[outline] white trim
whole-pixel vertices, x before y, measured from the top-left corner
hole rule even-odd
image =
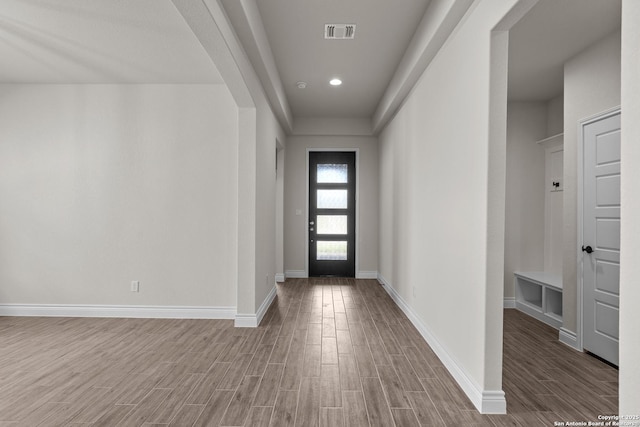
[[[563,334],[560,335],[560,341],[579,351],[583,350],[583,338],[584,334],[583,325],[583,309],[584,305],[583,286],[583,257],[582,246],[584,239],[583,231],[584,217],[584,193],[584,128],[591,123],[602,120],[621,113],[621,107],[617,106],[590,116],[583,118],[578,121],[577,162],[577,175],[576,179],[577,183],[577,238],[576,245],[577,267],[577,279],[576,324],[576,333],[567,330],[563,330],[569,335],[565,337],[567,341],[563,341]]]
[[[536,141],[537,144],[545,148],[556,148],[564,145],[564,132],[562,132],[552,136]]]
[[[515,297],[504,297],[503,302],[503,308],[506,309],[514,309],[516,308],[516,304]]]
[[[390,284],[384,277],[381,273],[378,273],[377,278],[378,282],[389,292],[387,289],[388,288],[392,288]],[[394,291],[395,293],[395,290]]]
[[[307,271],[303,270],[289,270],[285,271],[285,277],[288,278],[308,278],[308,276]]]
[[[357,271],[356,274],[356,278],[359,279],[377,279],[378,277],[378,272],[376,271]]]
[[[236,314],[236,307],[174,306],[147,306],[113,305],[37,304],[0,304],[0,316],[41,317],[92,317],[125,318],[155,318],[178,319],[233,319]]]
[[[250,314],[238,314],[235,316],[234,327],[245,328],[253,328],[257,327],[257,316]]]
[[[279,283],[285,282],[285,273],[276,273],[275,276],[275,281]]]
[[[482,391],[481,406],[479,409],[476,404],[476,406],[481,414],[507,414],[506,400],[504,391],[500,390],[494,390],[492,391]]]
[[[258,309],[256,314],[236,314],[235,318],[234,327],[247,327],[254,328],[258,326],[264,317],[267,311],[273,302],[277,294],[277,289],[275,285],[269,293],[261,305]]]
[[[269,308],[275,299],[277,295],[277,287],[274,285],[259,308],[258,309],[256,314],[257,318],[257,327],[264,317]]]
[[[305,259],[304,278],[308,278],[309,266],[309,203],[309,187],[310,183],[309,174],[310,152],[312,150],[308,149],[306,151],[305,178],[305,207],[304,205],[305,213],[305,239],[304,243],[305,253]]]
[[[480,413],[485,414],[506,414],[506,401],[504,392],[501,390],[483,390],[465,371],[460,365],[447,351],[439,341],[413,310],[387,281],[381,274],[378,274],[378,280],[385,290],[413,324],[447,369]]]
[[[308,278],[309,266],[309,227],[306,225],[309,224],[309,170],[310,152],[355,152],[356,182],[356,191],[355,221],[356,227],[355,234],[355,272],[358,273],[359,261],[359,227],[360,223],[358,215],[360,211],[359,206],[360,196],[359,192],[360,184],[360,162],[359,148],[328,148],[306,148],[306,187],[305,209],[306,213],[305,230],[305,278]]]
[[[581,346],[578,346],[578,341],[577,334],[563,327],[561,327],[559,331],[559,341],[564,344],[578,351],[583,352]]]

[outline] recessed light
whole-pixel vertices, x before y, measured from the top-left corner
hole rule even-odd
[[[299,81],[295,83],[298,89],[305,89],[307,87],[307,83],[303,81]]]
[[[331,80],[330,81],[329,83],[333,86],[338,86],[342,84],[342,81],[340,79],[336,78],[335,78]]]

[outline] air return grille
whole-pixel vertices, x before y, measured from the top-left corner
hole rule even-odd
[[[355,24],[325,24],[325,39],[354,39],[356,26]]]

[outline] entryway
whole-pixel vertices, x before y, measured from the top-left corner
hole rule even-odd
[[[309,152],[309,221],[308,228],[309,277],[325,276],[355,277],[355,220],[356,190],[356,152],[329,152]]]

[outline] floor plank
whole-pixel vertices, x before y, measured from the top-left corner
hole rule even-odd
[[[286,427],[295,425],[295,421],[298,398],[298,392],[292,391],[280,390],[277,394],[277,398],[275,404],[273,413],[271,419],[270,426],[277,427]]]
[[[277,389],[278,390],[284,367],[283,364],[268,364],[264,374],[262,377],[256,396],[254,400],[254,405],[259,406],[273,406],[275,402]]]
[[[363,378],[362,380],[364,396],[370,423],[371,426],[378,426],[382,427],[389,426],[394,424],[389,407],[387,404],[379,378]]]
[[[217,425],[219,424],[235,392],[228,390],[216,390],[213,394],[209,402],[205,406],[200,415],[194,424],[194,427],[199,427]]]
[[[257,376],[245,376],[235,393],[222,419],[222,425],[227,426],[243,426],[250,410],[261,378]]]
[[[295,424],[297,426],[311,427],[319,425],[320,393],[321,385],[320,378],[316,377],[306,377],[301,381],[298,403],[298,407]]]
[[[320,427],[344,427],[343,409],[341,408],[321,408],[320,415]]]
[[[369,422],[364,396],[362,392],[346,391],[343,394],[345,426],[350,427],[368,426]]]
[[[273,407],[255,406],[251,408],[244,426],[251,427],[268,427],[270,422],[271,416],[273,411]]]

